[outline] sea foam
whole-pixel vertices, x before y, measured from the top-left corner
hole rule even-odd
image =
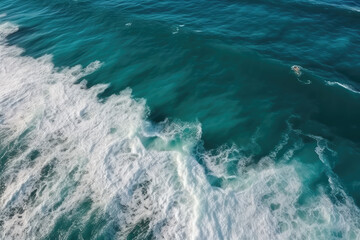
[[[341,87],[354,93],[355,93],[359,94],[360,92],[356,90],[351,86],[343,83],[336,82],[326,81],[326,84],[330,86],[336,86],[336,85]]]
[[[149,110],[144,99],[133,99],[130,88],[99,102],[97,95],[106,89],[108,85],[97,85],[87,88],[85,79],[79,84],[74,84],[99,68],[101,63],[96,61],[86,67],[76,66],[59,69],[54,66],[51,56],[36,58],[20,55],[23,51],[19,47],[7,45],[5,37],[19,29],[16,25],[5,23],[0,26],[0,110],[1,159],[0,224],[0,239],[35,239],[54,236],[70,237],[78,229],[86,230],[86,225],[98,226],[92,237],[106,237],[124,239],[140,228],[139,238],[150,236],[168,239],[277,239],[319,238],[327,239],[340,235],[348,239],[359,237],[359,212],[352,200],[345,195],[346,201],[340,204],[333,202],[323,189],[302,204],[298,202],[306,188],[306,179],[299,172],[317,172],[312,168],[297,161],[294,152],[305,146],[297,131],[290,127],[274,151],[260,160],[257,164],[249,164],[248,158],[235,146],[223,146],[216,150],[193,152],[197,145],[201,144],[201,124],[167,120],[161,123],[152,123],[147,120]],[[223,181],[221,186],[213,186],[208,180],[209,174]],[[319,157],[326,147],[316,138]],[[143,140],[156,139],[145,147]],[[284,146],[290,147],[288,152],[280,153]],[[339,184],[335,181],[333,187],[339,189]],[[229,165],[236,171],[229,172]],[[294,135],[297,140],[290,142]]]

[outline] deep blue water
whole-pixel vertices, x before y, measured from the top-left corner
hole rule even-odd
[[[360,239],[360,5],[359,1],[309,0],[243,0],[156,1],[152,0],[61,0],[1,0],[0,8],[0,239],[322,239]]]

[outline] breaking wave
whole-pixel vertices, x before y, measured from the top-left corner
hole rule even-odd
[[[360,237],[359,212],[352,199],[347,196],[326,162],[326,152],[332,152],[325,140],[312,135],[315,145],[302,141],[302,133],[292,128],[291,124],[276,148],[256,164],[236,146],[223,146],[217,149],[207,151],[202,148],[201,133],[201,124],[166,120],[160,123],[154,123],[147,120],[149,112],[144,99],[134,99],[129,88],[102,101],[97,96],[109,86],[100,84],[87,89],[84,78],[102,66],[97,60],[85,68],[80,66],[56,68],[49,55],[38,58],[23,56],[21,47],[7,45],[6,37],[19,29],[15,24],[3,23],[0,27],[0,137],[1,176],[0,197],[0,238],[5,239],[25,239],[82,236],[117,238],[135,237],[140,238],[152,237],[170,239],[259,239],[320,238],[327,239],[338,236],[348,239]],[[308,194],[312,180],[317,178],[319,168],[325,169],[325,175],[331,186],[330,193],[324,188],[317,188],[317,194]],[[320,161],[311,165],[296,160],[310,148]]]

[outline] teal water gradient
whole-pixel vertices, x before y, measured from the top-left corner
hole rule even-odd
[[[301,187],[294,201],[296,219],[312,224],[318,220],[322,224],[328,223],[330,227],[317,238],[358,238],[354,229],[360,228],[358,219],[349,227],[354,233],[347,234],[343,229],[336,230],[338,216],[327,220],[307,215],[305,208],[313,199],[324,194],[334,206],[343,206],[348,201],[355,201],[352,211],[357,213],[360,201],[360,5],[355,1],[261,1],[202,1],[84,1],[5,0],[0,2],[0,13],[7,13],[0,22],[11,22],[19,25],[19,30],[6,37],[8,43],[25,49],[21,56],[41,57],[46,54],[53,54],[53,63],[60,69],[79,64],[85,66],[97,60],[103,64],[100,68],[86,77],[88,89],[103,83],[109,84],[105,90],[97,95],[104,103],[110,96],[130,87],[134,99],[143,98],[150,110],[148,121],[152,124],[150,132],[168,128],[175,124],[182,126],[192,124],[197,127],[180,127],[180,133],[166,143],[159,143],[159,135],[140,136],[143,146],[158,151],[181,151],[191,142],[189,153],[194,158],[212,188],[224,191],[251,172],[260,170],[265,159],[271,158],[273,166],[290,166],[296,169]],[[101,238],[115,238],[119,232],[130,238],[140,239],[158,237],[156,227],[150,217],[142,219],[138,224],[133,224],[129,231],[122,232],[122,226],[108,226],[106,222],[114,217],[99,214],[92,211],[92,201],[90,197],[75,210],[73,218],[61,217],[44,238],[53,239],[61,232],[67,232],[70,239],[95,237],[101,231],[108,231],[109,237],[104,233]],[[7,171],[7,164],[16,154],[6,150],[15,144],[16,153],[25,151],[18,142],[1,142],[2,159],[0,174]],[[296,232],[296,220],[290,223],[283,220],[276,231],[280,238],[289,238],[293,235],[280,235],[286,232]],[[274,202],[268,202],[274,192],[262,198],[271,213],[282,207]],[[205,227],[200,224],[198,238],[216,237],[205,233]],[[294,65],[301,66],[302,76],[296,75],[290,68]],[[0,221],[8,221],[12,214],[3,214]],[[218,238],[227,239],[226,231],[220,231]],[[233,224],[235,229],[246,228],[246,224]],[[90,212],[91,217],[85,222],[81,217]],[[0,198],[9,185],[3,183]],[[201,139],[195,133],[201,124]],[[290,215],[290,209],[283,208],[283,212]],[[215,159],[209,163],[209,155]],[[277,235],[267,235],[275,239]],[[81,83],[82,76],[76,82]],[[274,219],[280,218],[274,213]],[[295,235],[300,238],[306,235]],[[70,194],[80,194],[75,191]]]

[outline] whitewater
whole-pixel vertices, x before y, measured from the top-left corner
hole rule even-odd
[[[105,64],[95,60],[86,67],[74,66],[54,67],[51,54],[36,58],[25,55],[22,48],[8,43],[7,38],[20,28],[11,22],[3,22],[0,26],[0,134],[1,138],[0,239],[34,239],[75,238],[81,233],[84,239],[164,238],[169,239],[332,239],[336,238],[355,239],[360,238],[360,213],[352,198],[347,195],[333,172],[325,154],[336,155],[326,139],[319,136],[307,135],[293,126],[290,120],[298,116],[291,116],[287,123],[287,129],[274,149],[255,164],[250,164],[251,157],[243,155],[239,146],[226,144],[210,151],[203,148],[201,123],[167,119],[158,123],[148,120],[150,112],[145,99],[133,97],[130,87],[103,99],[98,97],[109,85],[101,84],[88,87],[85,78]],[[315,167],[323,163],[331,192],[320,188],[319,193],[303,197],[304,192],[309,192],[310,180],[319,174]],[[299,157],[294,153],[308,144],[301,139],[305,135],[317,143],[310,148],[320,159],[312,168],[305,162],[295,161]],[[212,178],[221,181],[221,188],[209,180],[209,172]],[[256,135],[248,143],[255,142]]]

